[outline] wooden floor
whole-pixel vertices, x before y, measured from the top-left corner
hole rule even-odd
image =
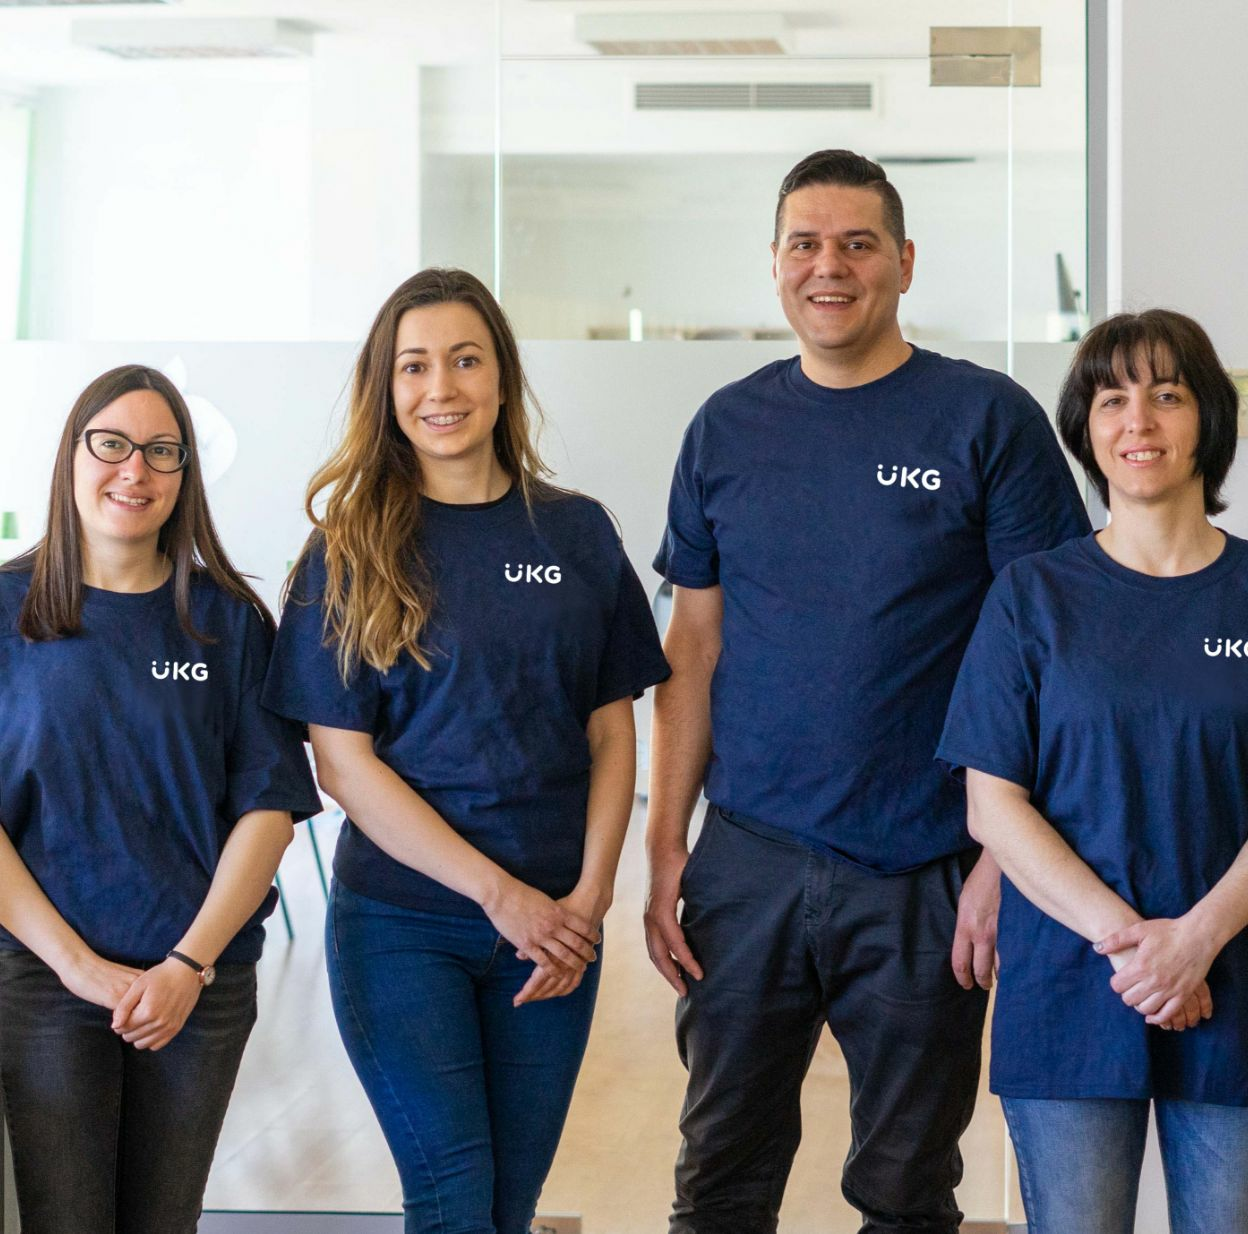
[[[323,900],[306,835],[299,834],[281,871],[297,938],[288,943],[278,914],[270,923],[268,947],[260,968],[261,1016],[247,1053],[206,1196],[207,1209],[395,1212],[401,1207],[398,1181],[381,1134],[340,1044],[330,1009],[323,963]],[[640,806],[626,846],[615,907],[608,919],[602,987],[588,1053],[554,1170],[542,1195],[542,1211],[582,1214],[585,1234],[653,1234],[666,1228],[683,1077],[672,1038],[674,995],[648,964],[639,923],[644,884]],[[782,1211],[783,1234],[855,1234],[860,1220],[839,1196],[839,1170],[849,1142],[846,1070],[834,1042],[825,1034],[803,1093],[804,1135]],[[958,1197],[969,1219],[1000,1221],[1007,1214],[1007,1149],[1000,1107],[983,1089],[976,1118],[962,1145],[967,1175]],[[332,849],[333,828],[318,829],[326,857]]]

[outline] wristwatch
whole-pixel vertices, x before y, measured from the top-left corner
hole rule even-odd
[[[212,985],[216,977],[216,968],[212,965],[201,965],[188,956],[176,950],[170,950],[165,958],[173,958],[183,963],[196,972],[202,987],[206,987]]]

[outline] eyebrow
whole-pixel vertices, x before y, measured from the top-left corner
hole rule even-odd
[[[176,442],[180,442],[182,438],[177,434],[166,432],[159,433],[150,439],[148,443],[138,443],[133,441],[129,434],[115,428],[103,427],[103,428],[90,431],[100,431],[112,433],[125,438],[135,444],[149,444],[156,441],[165,439]]]
[[[875,230],[867,228],[857,228],[836,233],[839,238],[848,239],[863,237],[878,240],[880,235]],[[817,237],[820,233],[814,230],[794,230],[787,233],[786,239],[807,238]]]
[[[482,345],[474,340],[466,340],[455,344],[446,350],[450,353],[454,353],[466,347],[475,347],[483,351]],[[418,354],[423,355],[428,354],[428,349],[421,347],[410,347],[402,350],[397,354],[396,359],[401,356],[408,354]]]

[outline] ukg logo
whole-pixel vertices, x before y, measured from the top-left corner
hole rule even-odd
[[[504,572],[506,579],[510,582],[529,582],[558,584],[561,580],[561,568],[555,565],[538,565],[518,564],[513,567],[511,563],[506,563]]]
[[[204,663],[177,662],[163,661],[163,669],[160,662],[153,660],[151,664],[151,675],[158,680],[170,679],[188,681],[192,680],[201,682],[208,680],[208,666]]]
[[[1207,656],[1214,657],[1220,656],[1240,658],[1248,658],[1248,639],[1214,639],[1204,638],[1204,651]]]
[[[916,489],[921,487],[930,491],[938,490],[941,485],[941,478],[938,469],[924,469],[920,467],[909,468],[909,467],[893,465],[886,476],[884,464],[878,464],[877,469],[877,481],[884,486],[891,486],[895,484],[900,488],[909,487]]]

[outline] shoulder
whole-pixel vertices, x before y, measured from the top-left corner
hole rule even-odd
[[[1008,425],[1020,429],[1036,418],[1047,418],[1039,403],[1025,388],[1006,374],[963,359],[956,359],[921,349],[916,349],[923,361],[927,380],[938,384],[950,399],[962,403],[969,409],[979,409]]]
[[[743,406],[752,407],[762,401],[768,401],[775,398],[777,393],[783,386],[788,372],[797,361],[796,357],[788,357],[770,363],[737,380],[722,386],[709,396],[695,416],[693,423],[712,421]]]
[[[232,643],[249,641],[258,638],[267,642],[268,633],[264,620],[255,605],[249,601],[233,594],[211,577],[205,569],[196,570],[191,581],[191,605],[192,613],[199,627],[212,637]]]
[[[1024,595],[1029,608],[1043,605],[1044,597],[1067,594],[1079,586],[1079,579],[1092,572],[1087,555],[1087,542],[1093,538],[1089,535],[1075,537],[1054,548],[1023,555],[1011,561],[999,571],[989,592],[1010,597],[1011,602],[1017,604]]]
[[[536,524],[545,531],[569,535],[597,546],[619,546],[621,542],[619,529],[614,517],[605,505],[588,495],[543,484],[534,493],[532,516]]]
[[[0,635],[14,631],[22,605],[31,582],[31,573],[27,570],[0,570]]]

